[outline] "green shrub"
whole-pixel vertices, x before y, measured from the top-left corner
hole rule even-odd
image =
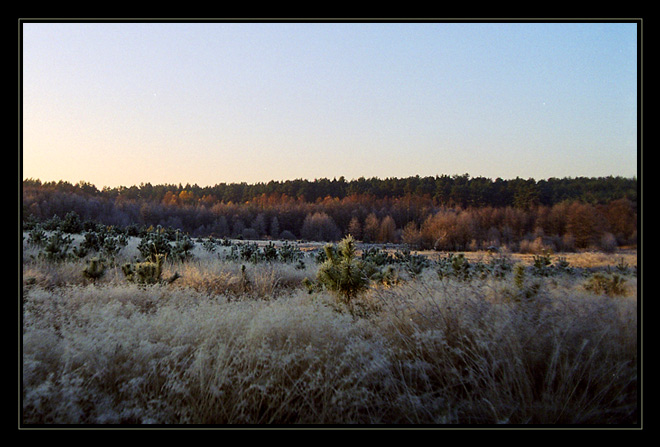
[[[265,262],[273,262],[278,260],[278,251],[277,249],[271,241],[267,245],[262,248],[262,255]]]
[[[544,249],[542,254],[533,256],[533,272],[538,276],[550,276],[551,272],[551,267],[552,261],[550,252]]]
[[[43,228],[39,226],[35,226],[32,230],[29,231],[28,236],[28,244],[34,246],[39,247],[43,247],[46,243],[48,239],[46,233]]]
[[[238,247],[238,259],[245,261],[249,261],[255,263],[257,263],[259,259],[259,248],[257,242],[247,242],[231,247]]]
[[[56,231],[51,234],[46,243],[43,250],[39,255],[41,257],[50,262],[61,262],[65,260],[69,257],[69,250],[73,241],[71,237],[67,235],[65,236],[61,231]]]
[[[82,272],[84,277],[94,282],[103,276],[105,272],[105,264],[103,260],[99,258],[93,258],[88,261],[87,267]]]
[[[410,255],[404,262],[405,269],[409,273],[411,277],[416,277],[421,274],[424,269],[430,266],[430,261],[426,257],[419,255]]]
[[[525,269],[524,265],[520,264],[516,264],[514,268],[514,275],[513,279],[515,284],[517,288],[521,290],[524,286],[525,278]]]
[[[211,236],[207,237],[209,238],[203,240],[202,242],[202,246],[207,252],[211,253],[215,252],[217,248],[216,244],[216,240]]]
[[[163,271],[163,266],[165,259],[165,255],[157,255],[155,261],[149,261],[133,263],[127,263],[122,266],[122,271],[127,279],[128,281],[142,285],[152,285],[160,283],[170,284],[180,277],[178,272],[168,279],[161,280],[161,276]]]
[[[282,262],[289,263],[293,263],[297,262],[298,266],[302,261],[304,254],[297,245],[295,245],[287,241],[285,241],[279,248],[278,252],[279,258]]]
[[[83,228],[83,224],[79,216],[75,211],[71,211],[65,215],[65,218],[61,222],[59,228],[63,232],[71,234],[76,234],[81,232]]]
[[[538,279],[527,280],[526,269],[524,265],[518,262],[513,269],[513,281],[515,286],[515,290],[509,293],[509,297],[512,301],[520,303],[525,302],[529,302],[538,295],[541,288],[541,283]]]
[[[565,257],[558,257],[558,259],[557,260],[553,266],[556,272],[559,273],[566,273],[571,274],[573,273],[573,269],[568,262]]]
[[[495,256],[491,255],[491,257],[488,263],[488,269],[491,275],[496,278],[502,279],[513,269],[512,264],[510,260],[504,255]]]
[[[384,266],[391,263],[393,260],[388,254],[387,252],[376,247],[369,247],[362,251],[361,258],[363,262],[378,266]]]
[[[193,256],[191,252],[194,248],[194,244],[190,237],[186,235],[181,235],[178,230],[176,233],[176,239],[173,245],[170,245],[169,251],[170,257],[173,261],[184,262],[191,260]]]
[[[327,260],[320,265],[317,275],[317,281],[325,288],[337,294],[342,302],[347,303],[362,291],[366,290],[369,284],[369,277],[365,271],[365,263],[355,257],[356,248],[354,239],[349,235],[341,241],[337,247],[333,245],[329,244],[325,246],[324,251]]]
[[[533,256],[533,265],[531,269],[533,274],[537,276],[546,277],[553,276],[559,274],[574,274],[574,269],[569,264],[565,257],[558,257],[554,264],[553,262],[550,250],[544,250],[542,254]]]
[[[449,253],[447,257],[438,260],[438,268],[437,272],[440,279],[451,276],[462,281],[466,281],[470,279],[472,275],[470,264],[468,260],[462,252],[457,255]]]
[[[165,256],[169,255],[171,248],[166,233],[159,224],[155,231],[149,231],[144,234],[138,246],[138,249],[145,261],[152,262],[156,262],[159,256]]]
[[[615,267],[616,269],[620,274],[627,275],[629,274],[631,270],[630,267],[624,258],[620,258],[618,262]]]
[[[594,273],[587,281],[584,285],[584,288],[596,294],[604,294],[608,296],[620,296],[625,295],[626,291],[625,282],[626,284],[626,279],[618,274],[612,274]]]
[[[83,244],[79,244],[81,245],[72,248],[72,254],[77,258],[82,259],[86,257],[89,252],[89,248],[88,250]]]
[[[106,258],[114,259],[122,248],[128,244],[126,238],[105,236],[101,247],[101,251]]]
[[[96,231],[86,231],[84,234],[84,239],[80,245],[80,249],[85,250],[92,250],[97,252],[101,251],[102,241],[99,235]]]
[[[415,277],[421,274],[424,269],[430,267],[432,263],[426,256],[420,255],[412,255],[409,249],[405,248],[405,249],[396,251],[393,256],[394,262],[399,264],[408,272],[411,277]]]

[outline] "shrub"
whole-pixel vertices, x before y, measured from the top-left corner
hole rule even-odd
[[[211,253],[215,252],[217,248],[216,244],[216,240],[211,236],[208,237],[208,238],[202,241],[202,246],[207,252]]]
[[[86,250],[100,251],[102,242],[99,236],[96,231],[86,231],[84,234],[84,240],[81,242],[80,247],[81,249]]]
[[[450,252],[446,258],[439,259],[437,272],[440,279],[451,276],[463,281],[467,281],[471,278],[472,274],[469,261],[462,252],[456,255]]]
[[[493,277],[501,279],[505,277],[507,273],[512,270],[512,264],[510,260],[504,255],[494,256],[491,255],[488,266],[489,271]]]
[[[127,245],[127,239],[124,237],[115,237],[105,236],[101,249],[102,253],[107,257],[112,259],[116,257],[120,250]]]
[[[140,262],[131,264],[129,263],[123,265],[122,270],[127,279],[131,282],[134,282],[140,284],[154,284],[159,281],[162,273],[162,267],[164,259],[163,255],[157,256],[155,263],[152,261]]]
[[[549,251],[543,250],[542,254],[536,255],[533,256],[533,271],[535,275],[542,276],[550,276],[551,270],[550,270],[552,262],[551,255]]]
[[[317,275],[317,279],[320,284],[329,290],[335,292],[345,304],[347,303],[358,294],[366,289],[369,284],[369,279],[364,271],[365,263],[355,258],[355,242],[352,236],[349,235],[340,242],[337,248],[333,245],[327,244],[324,249],[327,260],[320,265]]]
[[[258,262],[259,247],[258,247],[257,243],[253,242],[248,242],[243,244],[239,244],[238,248],[239,254],[239,259],[246,261],[250,261],[255,263]]]
[[[536,296],[540,290],[541,284],[538,280],[526,281],[526,270],[524,265],[519,263],[514,266],[514,275],[513,280],[517,290],[517,292],[510,297],[513,301],[520,302],[528,301]]]
[[[555,262],[554,267],[555,271],[559,273],[569,273],[569,274],[573,273],[573,269],[565,257],[558,257],[557,261]]]
[[[171,247],[165,232],[160,225],[159,225],[155,231],[148,231],[142,238],[138,246],[138,249],[145,260],[149,262],[157,262],[158,256],[166,256],[170,254]]]
[[[83,245],[85,244],[79,244],[81,245],[72,248],[72,254],[77,258],[82,259],[86,257],[89,252],[89,250]]]
[[[277,249],[272,242],[270,242],[262,248],[262,254],[264,261],[269,262],[273,262],[277,260],[278,258],[278,251]]]
[[[28,244],[34,246],[39,247],[43,247],[46,243],[48,239],[46,233],[43,228],[39,226],[35,226],[28,234]]]
[[[149,261],[133,263],[127,263],[122,266],[122,271],[127,279],[128,281],[142,285],[152,285],[160,283],[170,284],[181,276],[177,273],[165,280],[161,280],[161,276],[163,271],[163,267],[165,256],[163,255],[157,255],[155,261]]]
[[[195,245],[188,235],[182,235],[177,231],[176,235],[176,239],[173,246],[170,246],[170,254],[171,258],[175,261],[184,262],[190,260],[193,256],[191,252]]]
[[[394,254],[395,261],[402,265],[406,272],[413,278],[421,274],[424,269],[430,267],[431,261],[425,256],[411,254],[409,250],[405,249],[400,251],[396,251]]]
[[[299,247],[286,241],[279,247],[278,254],[279,258],[282,262],[287,263],[301,262],[304,254]]]
[[[584,285],[584,288],[597,294],[604,294],[608,296],[620,296],[625,295],[626,291],[625,284],[627,280],[618,274],[612,274],[594,273],[587,281]]]
[[[73,249],[73,254],[79,258],[83,258],[91,251],[103,254],[104,257],[111,259],[115,258],[121,249],[125,247],[128,243],[128,237],[123,233],[118,233],[114,230],[99,226],[99,228],[86,230],[84,234],[84,239],[79,245]]]
[[[618,272],[624,275],[626,275],[630,273],[630,267],[627,263],[623,257],[621,258],[620,258],[615,267]]]
[[[61,222],[60,226],[60,230],[66,233],[74,234],[82,232],[83,226],[82,222],[79,216],[75,211],[71,211],[65,215],[65,218]]]
[[[383,266],[391,263],[393,260],[388,254],[387,252],[376,247],[369,247],[364,249],[362,253],[361,258],[364,263],[369,263],[378,266]]]
[[[61,262],[67,259],[72,242],[72,237],[63,235],[61,231],[56,231],[51,234],[46,243],[43,250],[40,254],[40,256],[50,262]]]
[[[95,283],[97,280],[103,276],[105,272],[105,264],[102,259],[98,258],[91,258],[86,267],[83,271],[83,276],[88,279]]]

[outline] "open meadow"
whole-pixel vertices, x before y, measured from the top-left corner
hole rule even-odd
[[[638,351],[637,260],[635,252],[526,255],[481,252],[461,254],[435,253],[435,259],[406,252],[357,245],[346,268],[359,268],[365,277],[353,293],[324,281],[319,273],[340,250],[321,251],[322,244],[192,240],[183,259],[165,259],[155,281],[139,281],[125,265],[138,266],[140,238],[129,238],[110,256],[87,254],[84,258],[53,260],[46,247],[25,236],[23,243],[22,288],[22,414],[23,424],[171,424],[175,425],[290,424],[486,425],[501,424],[533,426],[638,425]],[[83,245],[82,235],[68,236],[69,251]]]

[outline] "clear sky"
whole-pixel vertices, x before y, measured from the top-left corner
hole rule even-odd
[[[463,174],[506,179],[620,175],[637,176],[637,37],[638,23],[84,23],[26,23],[22,23],[22,145],[23,178],[92,182],[98,187],[172,183],[212,185],[224,182],[261,182],[292,179],[429,176]]]

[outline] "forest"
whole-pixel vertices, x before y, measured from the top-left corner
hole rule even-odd
[[[349,234],[366,243],[404,243],[415,249],[466,251],[505,246],[512,251],[531,252],[546,249],[564,251],[592,248],[609,251],[622,246],[637,246],[637,178],[609,177],[552,178],[545,180],[472,177],[466,174],[406,178],[334,179],[271,181],[267,183],[221,183],[211,186],[171,184],[107,187],[100,189],[88,182],[42,182],[37,179],[24,179],[22,183],[22,221],[24,230],[37,223],[75,233],[82,231],[89,222],[121,228],[129,235],[139,236],[146,228],[160,226],[177,229],[194,237],[336,241]]]

